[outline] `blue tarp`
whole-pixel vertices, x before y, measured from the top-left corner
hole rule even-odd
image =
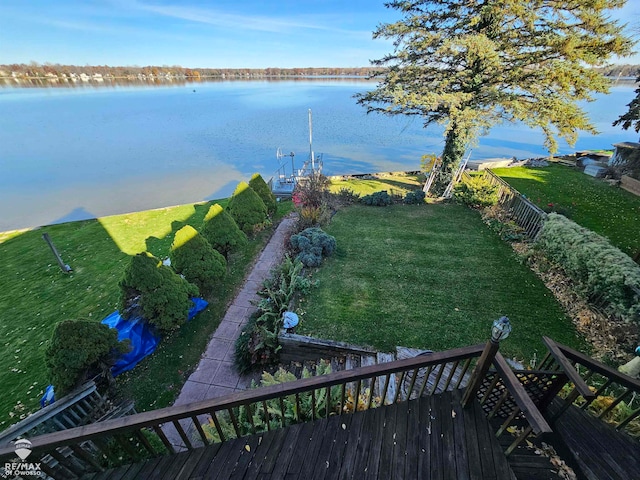
[[[131,349],[128,353],[122,356],[112,368],[112,373],[114,377],[121,373],[131,369],[145,357],[154,352],[160,340],[160,336],[155,331],[152,326],[141,317],[136,317],[128,319],[122,318],[117,310],[104,319],[100,322],[118,330],[118,339],[123,340],[127,339],[130,341]],[[200,298],[192,298],[194,305],[189,311],[188,318],[189,321],[198,313],[207,307],[208,302]]]

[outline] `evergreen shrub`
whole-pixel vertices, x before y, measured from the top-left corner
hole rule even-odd
[[[250,180],[249,185],[258,195],[262,200],[267,208],[267,213],[271,218],[276,213],[277,209],[277,201],[275,196],[267,184],[259,173],[255,173]]]
[[[132,257],[129,265],[125,271],[124,276],[120,283],[121,292],[119,309],[122,316],[126,318],[141,314],[150,323],[154,325],[161,331],[166,332],[177,328],[185,322],[192,304],[190,297],[197,296],[199,292],[197,287],[179,276],[169,267],[165,266],[156,258],[147,253],[143,252]]]
[[[392,204],[392,199],[387,191],[383,190],[361,197],[361,202],[366,205],[373,206],[388,206]]]
[[[496,204],[498,200],[498,188],[482,176],[475,176],[468,179],[464,179],[455,185],[453,191],[453,195],[456,200],[461,203],[474,208],[486,207],[491,206]]]
[[[629,256],[610,244],[608,240],[559,214],[550,212],[538,237],[536,245],[548,259],[559,265],[569,277],[575,281],[581,292],[594,305],[602,307],[623,320],[640,322],[640,265],[636,264]]]
[[[187,225],[176,232],[171,248],[170,257],[172,266],[177,273],[184,275],[186,279],[197,286],[201,292],[211,293],[226,274],[227,264],[225,257],[211,246],[208,241],[191,226]]]
[[[235,221],[228,212],[223,209],[219,204],[214,204],[209,209],[205,217],[201,233],[214,249],[221,253],[226,257],[237,248],[247,243],[247,237],[240,229]]]
[[[336,248],[336,241],[334,237],[324,232],[322,229],[316,227],[314,228],[307,228],[298,234],[291,236],[290,243],[295,252],[298,254],[296,258],[302,262],[306,267],[319,267],[322,262],[323,257],[329,256],[333,254]]]
[[[426,196],[425,192],[422,190],[416,190],[407,193],[403,199],[403,203],[408,204],[423,204]]]
[[[267,208],[262,200],[254,190],[245,182],[240,182],[236,188],[229,202],[227,209],[241,230],[246,234],[251,234],[265,225],[267,218]]]
[[[128,342],[118,342],[118,331],[96,321],[74,320],[66,320],[57,324],[45,353],[45,363],[51,383],[54,387],[58,396],[62,396],[68,393],[88,379],[98,374],[110,375],[110,369],[120,355],[127,352],[130,348]]]

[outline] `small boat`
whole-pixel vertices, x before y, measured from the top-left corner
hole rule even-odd
[[[310,108],[308,112],[309,122],[309,156],[301,169],[296,169],[294,159],[296,153],[283,154],[281,148],[277,149],[276,156],[279,165],[278,169],[268,182],[272,192],[276,197],[283,198],[291,197],[296,186],[300,180],[313,174],[321,174],[323,165],[322,154],[316,155],[313,150],[312,143],[312,112]],[[291,157],[290,173],[288,173],[288,162],[284,157]]]

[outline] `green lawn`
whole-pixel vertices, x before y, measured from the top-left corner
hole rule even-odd
[[[0,399],[0,430],[15,422],[23,415],[38,408],[38,401],[44,388],[48,384],[43,354],[56,322],[66,319],[94,319],[98,322],[116,309],[119,296],[118,284],[131,255],[147,250],[160,257],[166,257],[175,231],[186,224],[199,227],[211,203],[188,205],[50,226],[38,229],[0,235],[0,336],[5,354],[0,359],[0,383],[4,387]],[[123,396],[135,398],[137,409],[159,408],[172,402],[189,373],[195,366],[206,346],[209,336],[216,328],[236,290],[255,257],[270,235],[267,230],[229,260],[229,271],[223,287],[209,299],[211,306],[170,338],[164,339],[157,351],[132,371],[118,378]],[[62,274],[48,246],[41,238],[43,232],[49,233],[64,261],[74,269],[72,274]],[[290,209],[291,202],[280,203],[282,214]]]
[[[416,176],[412,175],[392,174],[381,174],[373,179],[365,179],[355,178],[343,180],[341,179],[331,179],[330,191],[335,193],[344,187],[362,196],[370,194],[376,191],[387,190],[389,194],[395,193],[403,195],[410,191],[421,189],[423,184],[418,181]]]
[[[601,180],[588,176],[573,168],[560,165],[551,165],[543,168],[530,168],[522,167],[495,169],[493,171],[536,204],[547,211],[553,210],[563,214],[579,224],[609,239],[611,243],[629,255],[635,255],[640,249],[640,198],[620,188],[613,187]]]
[[[517,260],[511,248],[485,226],[477,212],[458,205],[437,204],[420,206],[397,205],[384,208],[357,205],[339,211],[326,230],[337,238],[338,250],[313,276],[320,283],[299,306],[302,311],[301,333],[375,347],[382,350],[392,350],[396,345],[441,350],[483,342],[488,338],[492,321],[505,314],[510,317],[514,332],[501,348],[509,355],[527,361],[545,351],[540,336],[547,335],[562,343],[583,348],[573,326],[551,294],[537,277]]]

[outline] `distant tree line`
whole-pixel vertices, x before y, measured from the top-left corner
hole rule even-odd
[[[58,82],[97,81],[108,81],[121,80],[136,81],[143,80],[147,81],[160,80],[196,81],[207,78],[228,78],[233,79],[240,78],[294,77],[309,76],[349,76],[366,77],[375,73],[378,69],[374,67],[360,67],[348,68],[326,67],[288,68],[274,68],[258,69],[242,68],[238,69],[226,68],[186,68],[179,66],[117,66],[97,65],[89,66],[67,65],[31,62],[27,64],[10,64],[0,65],[0,78],[19,81],[24,80],[42,79],[54,83]]]
[[[640,65],[623,64],[625,65],[613,65],[605,67],[597,68],[596,70],[608,77],[621,78],[636,78],[640,72]]]

